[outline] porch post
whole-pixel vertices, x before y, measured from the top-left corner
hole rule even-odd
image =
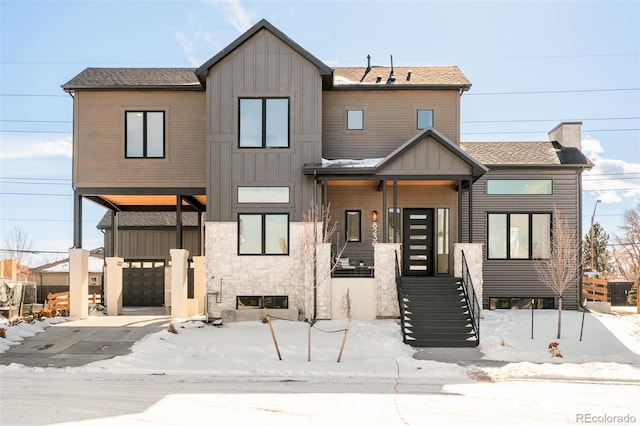
[[[205,310],[206,288],[206,281],[205,258],[204,256],[193,256],[194,270],[194,298],[197,305],[195,314],[204,314]]]
[[[123,270],[123,258],[113,257],[108,257],[105,259],[106,263],[106,291],[107,313],[109,316],[113,316],[122,314],[123,298],[122,300]]]
[[[458,243],[462,243],[462,231],[463,227],[462,212],[462,181],[460,178],[458,181],[458,236],[457,241]]]
[[[171,270],[171,314],[172,318],[187,318],[188,314],[187,312],[188,260],[189,251],[181,249],[171,249],[170,254],[172,263]]]
[[[88,271],[88,265],[89,251],[79,248],[69,249],[69,314],[80,319],[84,319],[88,317],[88,290],[89,286]]]
[[[83,195],[79,194],[74,191],[74,221],[73,248],[82,248],[82,205]]]
[[[176,198],[176,249],[183,249],[182,226],[182,195],[177,195]]]
[[[398,211],[398,178],[393,177],[393,213],[395,216],[397,209]],[[393,242],[398,241],[398,237],[400,230],[398,229],[398,225],[393,227],[393,232],[395,233],[393,237]]]
[[[383,178],[382,184],[383,182],[383,201],[382,206],[383,210],[382,215],[383,231],[383,242],[388,244],[388,228],[387,223],[388,217],[387,219],[388,214],[387,201],[387,191],[386,184],[387,180]]]
[[[468,198],[469,208],[468,206],[469,211],[468,212],[469,222],[468,226],[469,228],[468,230],[469,234],[468,241],[469,243],[473,243],[473,202],[472,185],[472,181],[470,178],[468,181],[468,191],[469,193]]]

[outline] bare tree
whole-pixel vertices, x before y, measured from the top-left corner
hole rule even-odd
[[[316,321],[317,311],[317,289],[325,283],[318,280],[317,272],[319,247],[322,244],[330,243],[335,240],[335,256],[331,257],[330,274],[337,266],[337,260],[342,254],[346,247],[346,242],[341,245],[337,228],[337,223],[332,221],[330,210],[330,204],[327,206],[320,206],[312,201],[307,211],[303,216],[303,223],[310,223],[313,225],[304,227],[304,234],[301,240],[301,261],[302,263],[300,271],[303,276],[311,275],[311,279],[302,280],[306,283],[310,283],[307,288],[308,292],[311,296],[305,310],[306,320],[309,324],[308,335],[308,361],[311,361],[311,329]],[[317,228],[320,223],[320,230]]]
[[[535,260],[534,263],[539,279],[547,285],[558,297],[558,313],[557,338],[561,338],[562,303],[565,290],[571,285],[576,282],[579,276],[579,239],[575,228],[570,226],[565,219],[560,214],[556,207],[554,209],[553,218],[552,235],[550,243],[551,253],[549,258]]]
[[[640,203],[633,209],[625,210],[621,236],[616,236],[617,247],[614,256],[616,267],[625,280],[633,282],[637,281],[640,277]]]
[[[18,228],[14,228],[9,235],[4,241],[4,257],[10,259],[15,259],[18,264],[25,264],[30,255],[33,243],[26,232]]]

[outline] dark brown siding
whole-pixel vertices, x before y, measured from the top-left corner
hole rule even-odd
[[[127,259],[132,258],[139,260],[146,259],[161,259],[170,260],[170,249],[176,249],[176,233],[174,229],[168,230],[152,229],[133,229],[119,230],[118,252],[114,255]],[[190,256],[196,255],[200,252],[198,244],[198,231],[194,229],[183,229],[183,248],[189,251]],[[106,253],[111,253],[112,240],[111,239],[111,230],[105,231],[105,238],[104,245]]]
[[[323,156],[330,159],[341,158],[383,158],[418,133],[416,119],[416,109],[434,109],[434,128],[455,144],[459,144],[459,93],[455,90],[378,90],[336,90],[324,92],[323,103]],[[346,114],[349,109],[364,110],[364,130],[346,130]]]
[[[512,170],[502,169],[490,171],[473,185],[473,243],[484,243],[484,279],[483,298],[486,307],[490,297],[553,297],[554,293],[539,280],[533,262],[529,260],[495,260],[487,259],[487,213],[493,212],[518,213],[553,212],[555,206],[570,226],[580,227],[579,184],[580,175],[574,169],[528,169]],[[486,180],[493,178],[531,179],[540,179],[541,177],[553,179],[553,195],[486,195]],[[563,303],[566,308],[577,309],[577,282],[565,291]],[[466,212],[468,203],[463,202],[463,212]],[[466,238],[466,224],[463,228],[463,238]],[[575,244],[580,244],[580,235]]]
[[[209,162],[207,220],[222,221],[235,221],[238,211],[260,210],[260,206],[237,206],[237,186],[286,186],[290,188],[291,202],[287,205],[268,205],[269,211],[290,213],[292,221],[300,221],[312,195],[312,179],[303,175],[303,164],[316,163],[321,160],[321,130],[322,84],[319,70],[312,64],[264,29],[259,32],[232,53],[210,69],[207,81],[207,99],[209,110],[208,158]],[[288,97],[290,101],[290,147],[273,149],[238,149],[238,98],[245,97]]]
[[[75,187],[124,187],[147,188],[170,187],[204,187],[206,174],[206,134],[205,93],[201,91],[157,91],[77,91],[74,100],[74,146],[73,183]],[[127,110],[149,110],[165,112],[165,159],[125,159],[125,114]]]

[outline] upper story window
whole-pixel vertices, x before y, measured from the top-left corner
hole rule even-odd
[[[165,154],[165,115],[164,111],[127,111],[125,115],[125,153],[126,158],[164,158]]]
[[[240,98],[239,103],[239,148],[287,148],[289,144],[289,98]]]
[[[429,127],[433,127],[433,109],[417,109],[417,130],[421,130],[425,129]]]
[[[487,195],[522,195],[526,194],[545,195],[551,195],[553,190],[552,179],[518,179],[514,180],[502,179],[489,179],[487,182]]]
[[[489,213],[488,218],[487,259],[545,259],[551,256],[551,213]]]
[[[364,130],[364,110],[347,110],[347,130]]]

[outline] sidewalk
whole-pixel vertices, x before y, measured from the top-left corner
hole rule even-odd
[[[72,367],[84,365],[95,361],[107,359],[128,354],[133,344],[147,335],[164,329],[170,321],[170,317],[166,313],[164,308],[124,308],[122,316],[91,316],[86,319],[71,321],[53,325],[44,332],[31,337],[4,353],[0,354],[0,364],[8,365],[12,363],[17,363],[32,367]]]

